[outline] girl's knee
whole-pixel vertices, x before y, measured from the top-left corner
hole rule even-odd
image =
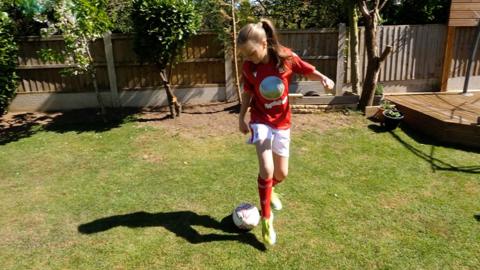
[[[269,179],[273,178],[273,172],[270,171],[260,170],[259,174],[262,179]]]
[[[279,171],[275,171],[274,176],[276,180],[280,182],[284,180],[287,176],[288,174],[288,170],[277,170]]]

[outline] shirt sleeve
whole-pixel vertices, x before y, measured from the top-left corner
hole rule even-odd
[[[303,75],[307,75],[315,71],[316,70],[315,66],[312,65],[302,60],[297,54],[293,53],[292,54],[292,68],[293,72]]]

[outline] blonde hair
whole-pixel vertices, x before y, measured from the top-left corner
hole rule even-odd
[[[276,61],[276,65],[277,69],[283,68],[285,67],[284,62],[292,57],[291,53],[282,45],[280,43],[275,29],[273,25],[270,20],[265,19],[261,19],[259,23],[251,23],[244,26],[239,32],[236,42],[238,46],[243,45],[249,41],[260,43],[265,39],[267,40],[267,46],[269,55]]]

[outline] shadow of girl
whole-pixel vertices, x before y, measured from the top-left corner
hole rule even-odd
[[[78,231],[83,234],[91,234],[105,231],[115,227],[123,226],[131,228],[152,227],[161,226],[181,237],[193,244],[216,241],[236,241],[250,245],[258,250],[265,251],[265,247],[252,233],[248,232],[240,231],[233,223],[231,215],[224,217],[220,222],[207,215],[199,215],[190,211],[182,211],[158,213],[150,213],[142,211],[123,215],[117,215],[98,219],[88,223],[83,224],[78,227]],[[228,234],[217,234],[213,233],[204,235],[200,234],[191,226],[197,225],[218,230]]]

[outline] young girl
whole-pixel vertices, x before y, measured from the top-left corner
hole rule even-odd
[[[259,163],[258,187],[261,207],[262,240],[269,245],[274,245],[276,241],[276,234],[273,227],[273,216],[270,209],[279,210],[283,207],[281,202],[273,187],[285,179],[288,173],[288,165],[290,134],[290,122],[291,114],[288,99],[288,89],[293,73],[301,74],[312,80],[319,80],[326,89],[333,89],[334,82],[316,70],[315,67],[303,61],[293,52],[279,43],[274,27],[270,21],[263,19],[258,23],[245,25],[240,31],[237,38],[237,45],[245,60],[243,67],[243,83],[242,104],[239,117],[239,130],[246,135],[250,130],[252,134],[249,142],[255,145]],[[249,124],[244,117],[249,106],[251,118]]]

